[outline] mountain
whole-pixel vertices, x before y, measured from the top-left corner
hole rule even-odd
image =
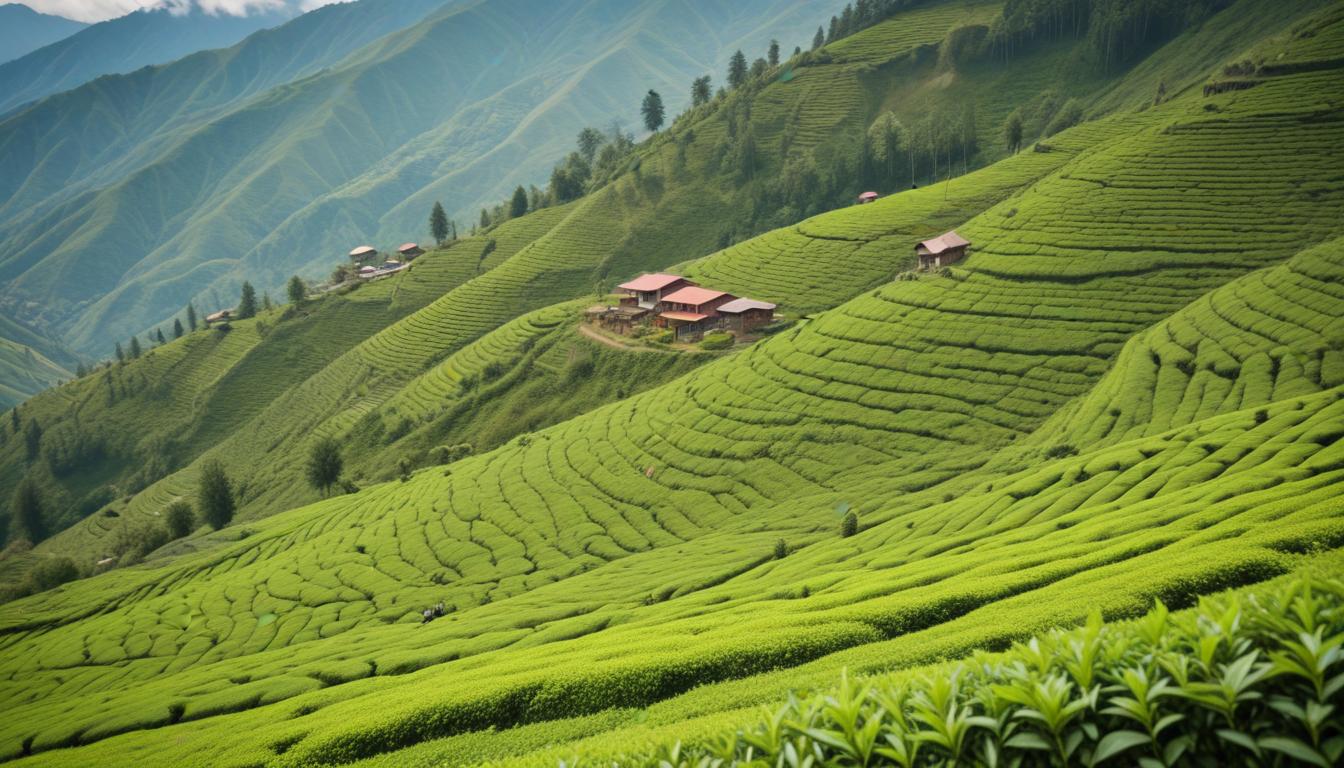
[[[40,592],[0,607],[0,690],[15,707],[0,728],[0,757],[41,765],[383,766],[404,765],[711,764],[713,756],[812,740],[825,757],[875,744],[947,763],[932,728],[962,729],[968,750],[1056,751],[1090,764],[1140,745],[1174,765],[1251,764],[1251,748],[1332,765],[1341,567],[1344,526],[1344,157],[1344,10],[1335,2],[1242,0],[1171,18],[1041,15],[1040,4],[922,3],[747,80],[628,152],[610,178],[582,198],[522,214],[422,256],[406,270],[169,342],[32,399],[11,413],[0,443],[0,479],[10,491],[25,474],[50,513],[14,524],[62,529],[27,553],[12,545],[0,566]],[[673,266],[711,286],[778,301],[782,322],[724,351],[585,335],[579,319],[597,284]],[[164,522],[177,501],[198,504],[202,473],[217,461],[233,482],[234,522],[168,534]],[[873,204],[844,205],[717,248],[722,226],[788,215],[878,180],[888,194]],[[913,244],[953,227],[972,243],[966,260],[918,271]],[[309,456],[329,438],[345,462],[341,488],[321,495],[308,481]],[[1099,702],[1130,695],[1184,738],[1172,747]],[[872,716],[854,733],[757,722],[762,704],[820,722]],[[894,120],[907,136],[896,166],[872,151]],[[994,703],[1064,716],[968,719]],[[1320,726],[1293,725],[1302,700]]]
[[[87,24],[58,16],[38,13],[27,6],[18,4],[0,4],[0,63],[8,62],[21,57],[33,51],[63,39],[85,28]]]
[[[4,242],[2,310],[30,327],[51,328],[72,350],[105,356],[112,343],[172,317],[190,300],[218,306],[246,279],[273,291],[294,271],[315,277],[355,243],[372,240],[385,246],[423,237],[428,200],[441,197],[461,223],[520,184],[541,182],[583,125],[634,120],[642,94],[653,86],[669,94],[684,93],[692,77],[714,70],[739,46],[762,51],[771,37],[802,40],[814,22],[839,7],[835,0],[755,0],[745,3],[668,0],[634,5],[578,0],[561,3],[506,0],[446,7],[416,25],[349,52],[339,63],[205,112],[179,111],[181,89],[202,92],[197,83],[234,82],[197,56],[166,67],[99,81],[40,103],[0,123],[0,160],[6,172],[0,187],[0,241]],[[247,40],[238,52],[275,50],[279,39]]]
[[[267,10],[241,15],[205,12],[197,3],[189,3],[187,13],[179,12],[176,7],[139,10],[120,17],[75,29],[0,63],[0,116],[51,94],[75,88],[105,75],[130,72],[149,66],[166,63],[198,51],[231,46],[256,31],[281,24],[295,13],[285,3],[264,5]]]

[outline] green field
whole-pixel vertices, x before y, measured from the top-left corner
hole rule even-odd
[[[739,733],[769,732],[769,712],[837,729],[844,719],[798,691],[833,692],[888,734],[964,661],[983,690],[1015,680],[1014,663],[1038,666],[1036,681],[1075,674],[1067,656],[1105,619],[1107,638],[1134,638],[1156,599],[1178,612],[1223,589],[1241,595],[1171,617],[1170,657],[1195,659],[1231,600],[1243,600],[1247,637],[1272,660],[1295,635],[1273,616],[1321,624],[1322,674],[1338,675],[1339,582],[1322,590],[1320,608],[1263,610],[1302,593],[1296,571],[1338,579],[1344,535],[1344,125],[1344,17],[1337,4],[1294,7],[1242,0],[1091,91],[1107,112],[970,174],[802,220],[692,260],[676,252],[719,235],[685,226],[716,200],[689,201],[698,184],[676,184],[673,139],[644,145],[639,168],[578,202],[532,214],[423,258],[402,276],[313,302],[306,317],[239,322],[229,334],[203,332],[34,399],[21,412],[73,431],[57,412],[85,408],[113,448],[155,401],[153,434],[178,437],[171,472],[56,535],[20,563],[63,553],[87,561],[119,528],[155,520],[172,498],[193,496],[200,462],[218,457],[241,482],[239,523],[168,547],[147,561],[0,606],[0,757],[29,765],[367,766],[657,764],[679,742],[697,759]],[[627,274],[677,263],[703,283],[778,302],[795,325],[723,357],[600,348],[573,331],[585,298]],[[914,64],[892,51],[966,20],[990,23],[996,5],[955,3],[917,9],[827,48],[836,61],[759,90],[753,114],[765,136],[772,111],[760,105],[816,75],[895,82]],[[300,480],[308,445],[326,434],[339,438],[360,491],[322,500]],[[968,260],[938,272],[911,272],[913,242],[953,226],[974,243]],[[1017,60],[1024,101],[1068,48],[1056,40]],[[1217,641],[1194,679],[1211,680],[1250,648]],[[908,701],[880,716],[848,680],[883,672],[872,690]],[[1260,62],[1251,87],[1203,93],[1245,58]],[[476,454],[442,467],[427,457],[433,446],[473,442]],[[852,116],[817,133],[818,147],[875,107],[843,99]],[[714,146],[723,115],[692,117],[695,141]],[[1151,84],[1195,62],[1182,81],[1154,105]],[[0,449],[12,478],[22,471],[21,445],[11,435]],[[92,473],[58,483],[69,495],[110,481]],[[1109,639],[1107,664],[1139,664],[1120,639]],[[419,612],[439,602],[448,615],[422,625]],[[1318,703],[1344,707],[1336,685]]]

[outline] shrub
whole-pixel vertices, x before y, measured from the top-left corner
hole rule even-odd
[[[701,349],[708,351],[716,351],[731,348],[735,342],[735,338],[732,334],[725,332],[712,332],[705,335],[699,345]]]
[[[788,555],[788,547],[786,541],[781,538],[776,541],[774,548],[774,558],[778,560],[783,559]]]
[[[649,341],[658,344],[671,344],[675,339],[675,335],[673,331],[669,330],[663,330],[655,333],[650,336]]]
[[[469,456],[475,451],[470,443],[462,443],[449,446],[438,446],[430,450],[429,455],[431,462],[437,465],[444,465],[453,463]]]
[[[25,589],[28,593],[33,594],[51,589],[81,577],[79,571],[73,560],[65,557],[58,558],[43,559],[30,571],[26,578]]]
[[[1058,444],[1048,449],[1044,455],[1046,459],[1058,459],[1077,455],[1078,451],[1076,447],[1068,444]]]
[[[167,530],[173,539],[178,539],[188,536],[196,527],[196,518],[191,504],[184,500],[178,500],[169,505],[164,513]]]
[[[858,522],[856,513],[851,510],[845,514],[841,522],[841,528],[840,533],[842,538],[847,538],[856,534],[858,529]]]

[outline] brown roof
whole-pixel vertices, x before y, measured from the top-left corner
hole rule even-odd
[[[921,247],[928,251],[931,255],[936,255],[950,249],[954,249],[969,246],[971,243],[963,238],[953,230],[938,237],[920,242],[917,247]]]
[[[776,308],[776,304],[745,298],[739,298],[726,303],[718,307],[717,311],[721,313],[734,314],[745,312],[751,310],[767,310],[772,311]]]
[[[677,303],[698,306],[728,295],[724,292],[695,286],[687,286],[663,297],[664,302]]]
[[[707,315],[697,313],[676,311],[662,312],[660,316],[665,319],[673,320],[677,320],[689,322],[698,322],[707,318]]]
[[[651,292],[663,289],[686,278],[675,275],[659,273],[646,274],[618,286],[620,289],[638,292]]]
[[[406,243],[399,247],[398,252],[404,254],[416,251],[422,251],[422,250],[417,243]]]
[[[376,249],[370,246],[365,245],[354,248],[350,251],[349,256],[354,257],[368,255],[377,253]]]

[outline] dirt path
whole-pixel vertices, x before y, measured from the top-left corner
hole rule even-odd
[[[651,352],[674,353],[676,350],[663,350],[625,344],[598,332],[582,322],[578,327],[579,333],[589,339],[612,348],[632,352]]]

